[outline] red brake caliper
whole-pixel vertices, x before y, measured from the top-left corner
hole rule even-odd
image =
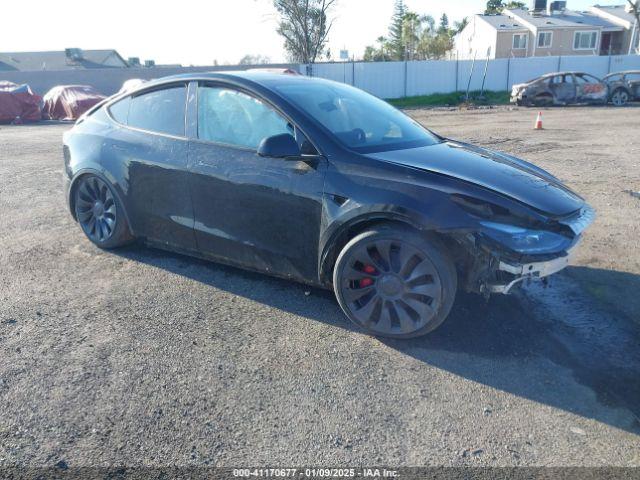
[[[365,288],[370,286],[374,283],[372,278],[364,278],[360,280],[359,284],[360,288]],[[376,273],[376,268],[370,265],[365,265],[363,269],[363,272],[367,274],[372,275]]]

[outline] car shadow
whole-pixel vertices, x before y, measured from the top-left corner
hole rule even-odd
[[[581,267],[571,267],[560,274],[560,288],[531,293],[521,292],[506,296],[496,295],[488,301],[477,295],[459,293],[448,320],[437,330],[426,337],[409,340],[379,339],[382,343],[406,355],[469,380],[635,433],[640,435],[640,322],[615,307],[615,292],[640,292],[640,276],[628,273]],[[360,331],[341,312],[332,292],[160,250],[135,245],[115,251],[122,257],[157,267],[202,283],[309,319],[354,332]],[[565,389],[568,370],[577,383],[593,391],[597,401],[587,401],[573,389]],[[592,288],[605,288],[611,291],[611,302],[593,295]],[[544,298],[541,307],[537,306],[539,297]]]

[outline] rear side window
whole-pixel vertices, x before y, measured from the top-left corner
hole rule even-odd
[[[112,117],[119,123],[126,125],[128,120],[129,109],[131,101],[131,97],[126,97],[109,107],[109,111]]]
[[[186,86],[182,85],[160,90],[156,90],[133,97],[130,102],[127,124],[132,127],[155,132],[178,136],[185,136],[185,120]]]

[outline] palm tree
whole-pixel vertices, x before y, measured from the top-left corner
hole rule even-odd
[[[403,28],[402,35],[403,43],[405,46],[405,60],[414,60],[416,49],[420,37],[421,29],[421,18],[416,13],[408,12],[405,16],[403,22]]]

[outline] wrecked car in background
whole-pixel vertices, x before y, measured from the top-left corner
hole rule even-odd
[[[30,86],[26,84],[20,85],[6,81],[0,81],[0,123],[14,123],[33,122],[41,120],[42,114],[41,108],[42,98],[31,90]]]
[[[94,87],[86,85],[67,85],[65,86],[57,86],[48,91],[43,98],[44,102],[43,114],[46,118],[54,120],[76,120],[94,106],[104,100],[106,96],[97,91]]]
[[[527,106],[544,106],[578,104],[606,104],[609,98],[608,87],[603,81],[592,75],[581,72],[558,72],[544,75],[525,83],[513,85],[511,95],[511,103]]]
[[[627,71],[611,73],[603,78],[603,82],[607,84],[610,94],[610,102],[618,106],[624,105],[630,101],[640,101],[640,70],[634,71]]]

